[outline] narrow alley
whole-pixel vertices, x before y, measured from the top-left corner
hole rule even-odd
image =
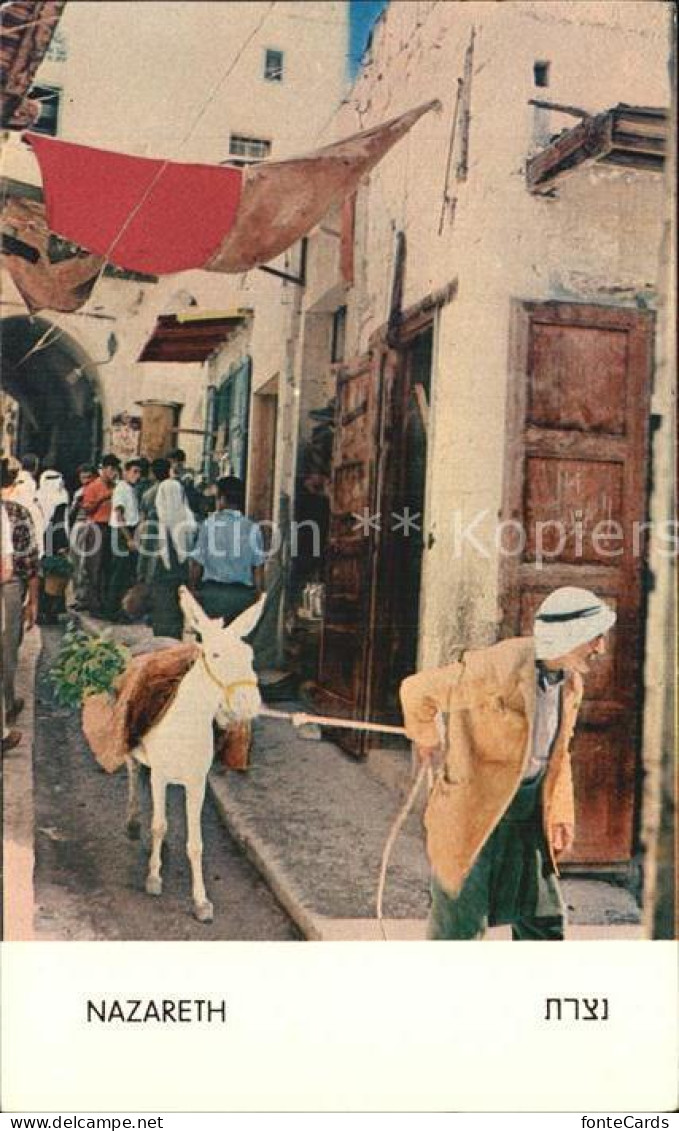
[[[164,892],[160,898],[151,898],[144,889],[148,853],[150,798],[146,777],[141,788],[146,819],[139,842],[128,840],[125,830],[126,772],[109,775],[99,768],[82,738],[77,714],[56,704],[47,676],[63,636],[60,628],[42,629],[43,648],[38,667],[36,702],[34,769],[35,779],[35,937],[40,940],[292,940],[301,937],[251,864],[246,860],[221,823],[209,797],[203,812],[204,855],[206,883],[214,902],[215,918],[211,924],[199,924],[192,916],[190,873],[186,856],[183,790],[175,786],[168,791],[168,832],[163,864]]]

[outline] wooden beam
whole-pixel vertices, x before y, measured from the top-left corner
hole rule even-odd
[[[600,158],[610,151],[612,139],[612,116],[610,111],[586,120],[556,140],[544,150],[528,162],[526,170],[527,186],[531,192],[540,192],[552,188],[555,181],[581,164]]]
[[[660,172],[664,169],[664,157],[660,155],[653,155],[645,153],[633,153],[615,148],[602,159],[602,163],[623,166],[636,169]]]
[[[169,430],[172,435],[186,434],[199,435],[204,436],[209,435],[216,439],[219,434],[219,430],[211,431],[207,429],[196,429],[180,427],[176,427]]]
[[[668,132],[668,125],[667,121],[658,119],[648,120],[614,116],[614,131],[621,130],[638,136],[667,138]]]
[[[629,118],[636,121],[643,119],[648,120],[665,121],[669,121],[669,111],[663,107],[641,107],[620,103],[611,110],[616,118]]]
[[[527,186],[532,193],[546,192],[577,167],[595,161],[648,170],[661,170],[664,164],[669,128],[669,113],[661,108],[633,107],[623,103],[594,117],[585,117],[579,125],[563,134],[528,162],[526,170]],[[579,108],[533,99],[532,104],[566,113],[581,114]]]
[[[569,105],[538,99],[529,99],[528,104],[539,108],[552,110],[564,114],[577,117],[581,119],[586,119],[593,116],[590,112],[580,108]]]
[[[422,300],[403,310],[400,323],[401,331],[410,329],[410,325],[420,318],[424,319],[433,311],[446,305],[456,297],[458,289],[458,280],[456,276],[447,284],[426,296]],[[368,345],[370,349],[377,349],[385,340],[388,324],[384,324],[371,334]]]
[[[614,149],[618,149],[629,152],[647,153],[664,157],[666,150],[666,138],[660,137],[642,136],[621,131],[614,129],[612,139]]]

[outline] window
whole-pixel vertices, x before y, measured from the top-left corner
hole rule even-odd
[[[550,63],[546,61],[535,61],[534,66],[534,86],[545,88],[549,86],[549,79]]]
[[[268,157],[271,152],[271,144],[269,140],[253,138],[231,133],[229,149],[229,164],[244,166]]]
[[[265,49],[264,75],[264,79],[271,82],[282,82],[283,76],[284,56],[282,51],[271,49]]]
[[[45,134],[51,136],[56,136],[58,131],[59,110],[61,91],[58,87],[43,85],[35,85],[30,89],[29,98],[41,102],[41,111],[39,117],[31,127],[32,132]]]
[[[345,352],[346,323],[347,311],[346,306],[341,306],[334,311],[332,318],[331,359],[331,363],[336,363],[344,360]]]

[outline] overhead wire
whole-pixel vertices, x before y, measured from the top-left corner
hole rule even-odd
[[[270,0],[269,6],[239,49],[228,68],[212,87],[193,121],[179,144],[180,151],[188,142],[204,114],[225,82],[232,73],[250,43],[260,30],[278,0]],[[95,289],[109,263],[110,256],[136,216],[149,198],[158,182],[170,164],[170,159],[165,159],[150,182],[139,201],[129,212],[123,224],[106,251],[103,264],[94,282],[93,289]]]

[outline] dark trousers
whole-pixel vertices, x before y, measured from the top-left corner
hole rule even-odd
[[[113,618],[120,613],[122,600],[125,594],[135,583],[137,568],[137,554],[128,548],[125,532],[120,528],[111,528],[111,543],[110,564],[105,608],[107,616]],[[127,534],[131,535],[135,532],[128,527]]]
[[[171,547],[170,550],[170,565],[167,569],[161,560],[156,561],[151,586],[151,620],[154,636],[171,637],[181,640],[183,636],[184,623],[178,595],[179,587],[188,583],[188,568],[187,563],[180,564]]]
[[[88,607],[93,612],[102,612],[105,605],[109,579],[111,551],[110,528],[108,524],[92,523],[88,528],[85,544],[85,568],[88,585]]]
[[[203,583],[197,595],[199,602],[208,616],[212,618],[222,617],[227,625],[231,622],[254,602],[257,596],[256,590],[252,587],[240,584],[227,584],[208,581]]]
[[[39,624],[54,624],[58,622],[58,616],[66,611],[66,607],[65,594],[52,595],[46,592],[44,578],[41,582],[39,598]]]
[[[486,884],[482,869],[474,869],[457,897],[450,896],[434,879],[431,886],[432,901],[428,925],[428,939],[433,940],[481,940],[485,935],[489,921]],[[518,917],[511,922],[513,941],[562,941],[564,937],[564,918],[562,914],[550,916]]]
[[[427,937],[436,940],[465,940],[482,939],[489,925],[511,924],[514,941],[561,941],[564,937],[564,908],[542,829],[541,779],[522,784],[505,814],[484,845],[459,893],[454,897],[444,890],[434,877],[432,884],[432,900]]]

